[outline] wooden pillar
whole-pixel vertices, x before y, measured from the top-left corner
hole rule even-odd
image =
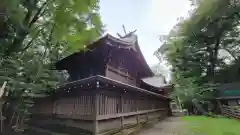
[[[140,123],[139,118],[139,113],[136,117],[137,121],[137,125],[138,124]]]
[[[137,102],[139,102],[138,98],[134,98],[136,105],[135,103],[136,108],[136,112],[140,111],[139,110],[139,103]],[[139,118],[139,113],[136,117],[137,121],[137,125],[138,124],[140,123]],[[140,97],[139,95],[138,97]]]
[[[121,135],[125,134],[124,133],[123,131],[124,127],[124,117],[122,117],[124,116],[120,117],[121,127]]]
[[[94,93],[94,106],[93,119],[94,117],[93,124],[93,135],[97,135],[98,133],[98,121],[99,107],[99,95],[96,91],[96,93]]]
[[[148,123],[149,120],[148,113],[146,113],[146,120]]]
[[[121,119],[121,129],[125,128],[124,127],[124,117],[123,116],[119,119]]]
[[[124,102],[123,95],[121,95],[120,99],[121,109],[121,113],[124,113]]]
[[[124,101],[123,94],[121,94],[120,99],[121,109],[120,113],[124,113]],[[122,117],[124,116],[120,117],[121,127],[121,135],[125,134],[124,133],[123,131],[124,127],[124,117]]]

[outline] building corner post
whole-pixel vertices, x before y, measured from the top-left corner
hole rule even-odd
[[[96,86],[96,91],[94,93],[94,109],[93,118],[94,116],[93,125],[93,135],[97,135],[99,131],[98,126],[98,121],[99,107],[99,95],[98,91],[99,87],[99,83],[97,80],[96,84],[97,88]]]

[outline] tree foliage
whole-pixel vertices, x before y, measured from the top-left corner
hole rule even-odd
[[[53,91],[55,86],[60,82],[64,81],[62,75],[56,71],[52,70],[54,68],[53,64],[58,60],[70,53],[82,49],[93,40],[103,33],[103,25],[102,25],[99,13],[99,0],[87,0],[83,1],[79,0],[2,0],[0,3],[0,54],[0,84],[3,84],[4,81],[8,81],[7,88],[9,95],[4,106],[5,116],[10,123],[6,124],[14,127],[19,128],[19,124],[23,125],[23,121],[26,120],[29,113],[29,108],[34,105],[33,99],[45,96]],[[11,117],[15,117],[16,122],[10,121]],[[10,107],[11,113],[8,112]]]
[[[4,33],[1,33],[1,51],[4,55],[8,55],[14,52],[20,52],[25,50],[32,46],[36,40],[36,38],[38,42],[44,41],[46,37],[49,37],[52,43],[55,44],[62,42],[66,45],[68,45],[64,47],[72,51],[81,48],[91,40],[97,36],[101,35],[101,30],[102,24],[100,20],[98,10],[99,8],[97,0],[89,0],[85,1],[73,0],[19,0],[2,0],[1,3],[1,7],[3,22],[1,22],[1,29]]]
[[[200,87],[204,88],[205,84],[213,84],[225,82],[229,82],[239,80],[238,76],[239,72],[237,66],[239,63],[239,39],[240,11],[240,0],[200,0],[194,2],[194,8],[189,12],[189,17],[180,21],[172,30],[169,34],[165,43],[157,50],[156,55],[164,54],[167,60],[172,65],[172,74],[173,82],[180,86],[178,89],[180,93],[185,90],[189,93],[199,93],[195,91],[201,91]],[[193,96],[197,98],[197,95]]]

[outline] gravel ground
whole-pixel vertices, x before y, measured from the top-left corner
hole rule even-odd
[[[164,119],[166,120],[161,121],[158,123],[154,125],[153,126],[153,127],[147,129],[142,131],[136,135],[186,135],[186,131],[184,127],[185,124],[184,123],[179,117],[170,117],[168,118]]]

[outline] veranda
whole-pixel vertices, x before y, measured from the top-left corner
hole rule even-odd
[[[170,99],[159,94],[154,93],[134,86],[129,85],[101,76],[92,77],[65,84],[59,87],[58,92],[50,97],[36,100],[36,105],[33,110],[33,120],[35,125],[41,126],[45,126],[52,127],[49,125],[63,125],[66,127],[73,128],[71,127],[82,129],[90,133],[94,134],[103,134],[109,131],[123,129],[128,126],[138,124],[142,122],[167,116],[170,110],[169,105]]]

